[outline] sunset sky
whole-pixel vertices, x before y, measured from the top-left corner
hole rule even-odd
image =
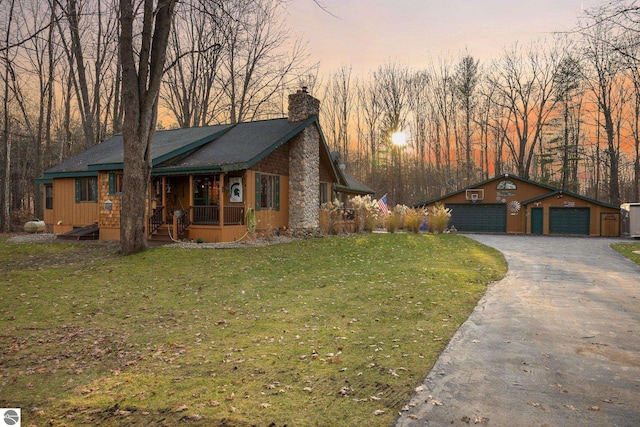
[[[311,0],[292,0],[287,7],[288,12],[287,23],[294,34],[306,41],[311,60],[320,62],[322,73],[333,72],[343,65],[351,65],[355,74],[366,73],[389,61],[415,68],[427,65],[429,58],[457,58],[466,51],[482,61],[494,58],[506,47],[512,46],[516,42],[525,44],[554,32],[572,30],[582,10],[601,4],[605,0],[318,0],[331,14],[323,11]]]

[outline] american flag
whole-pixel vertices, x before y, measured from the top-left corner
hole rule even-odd
[[[377,202],[378,206],[383,214],[386,215],[388,215],[387,195],[386,193],[385,195],[380,198]]]

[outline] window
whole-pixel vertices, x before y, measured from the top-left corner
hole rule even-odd
[[[53,186],[51,185],[45,185],[45,209],[53,209]]]
[[[266,209],[279,210],[280,194],[280,190],[279,186],[280,182],[280,177],[277,175],[271,175],[256,173],[256,210]]]
[[[118,194],[122,192],[123,173],[122,175],[122,173],[111,172],[110,174],[109,172],[109,190],[108,194],[111,195]]]
[[[75,185],[75,189],[76,203],[83,202],[97,202],[97,177],[84,177],[82,178],[76,178]]]
[[[326,183],[320,183],[319,194],[319,204],[321,205],[329,202],[328,189],[328,184]]]

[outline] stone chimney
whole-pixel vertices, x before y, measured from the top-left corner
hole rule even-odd
[[[292,140],[289,152],[289,229],[296,230],[318,229],[319,225],[319,160],[320,136],[318,128],[314,124],[310,124]],[[303,121],[314,115],[318,115],[320,102],[309,94],[305,87],[293,94],[289,94],[289,122]]]
[[[288,98],[289,105],[288,108],[288,120],[291,122],[301,121],[305,120],[311,116],[319,114],[320,101],[312,96],[307,92],[307,88],[304,86],[294,94],[290,94]]]

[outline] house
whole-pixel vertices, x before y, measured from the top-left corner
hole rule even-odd
[[[319,102],[303,89],[289,96],[289,113],[288,118],[155,132],[152,144],[152,168],[147,201],[147,234],[151,240],[165,234],[175,238],[201,239],[206,242],[223,242],[238,239],[254,229],[267,232],[282,229],[314,229],[318,227],[319,205],[337,190],[350,192],[349,182],[333,162],[318,121]],[[119,241],[123,161],[123,141],[121,135],[117,135],[45,172],[39,182],[44,184],[45,211],[44,222],[57,234],[72,232],[80,228],[97,224],[100,240]]]
[[[416,207],[426,207],[439,203],[452,210],[449,224],[454,226],[459,231],[522,234],[569,235],[616,237],[620,235],[620,207],[604,203],[570,192],[508,174],[504,174],[473,185],[462,190],[431,200],[416,204]]]

